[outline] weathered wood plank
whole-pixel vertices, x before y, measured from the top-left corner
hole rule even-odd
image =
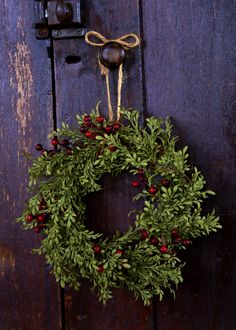
[[[47,135],[52,126],[51,72],[50,63],[47,57],[46,46],[45,42],[40,42],[35,39],[32,25],[34,21],[33,8],[33,3],[14,1],[2,1],[0,9],[1,20],[0,25],[1,60],[0,67],[1,86],[0,93],[0,178],[0,220],[1,224],[0,239],[0,324],[1,330],[15,329],[19,330],[42,329],[60,329],[60,298],[59,291],[54,281],[51,281],[45,268],[43,258],[35,256],[30,253],[32,248],[39,245],[40,237],[35,234],[23,231],[20,225],[15,224],[15,218],[21,214],[27,195],[27,169],[29,165],[24,158],[23,151],[34,152],[34,144],[39,141],[46,142]]]
[[[75,113],[88,113],[95,106],[98,101],[102,99],[101,110],[103,114],[107,114],[106,92],[104,80],[101,76],[97,61],[97,50],[86,44],[84,40],[62,40],[54,42],[54,49],[56,84],[57,112],[58,126],[63,120],[73,125]],[[135,303],[133,296],[125,290],[114,291],[114,297],[104,309],[98,302],[96,297],[89,292],[89,286],[85,282],[82,289],[78,294],[67,289],[65,296],[65,319],[66,329],[87,329],[91,330],[100,329],[152,329],[152,310],[143,307],[143,303],[139,301]],[[130,180],[125,176],[118,179],[110,178],[104,179],[104,192],[95,196],[90,200],[89,221],[92,227],[109,235],[114,232],[117,227],[122,230],[128,227],[127,215],[132,207],[132,197],[130,193]],[[139,33],[139,9],[137,1],[86,1],[86,22],[89,30],[96,30],[110,38],[118,37],[129,32]],[[123,89],[123,105],[129,107],[138,107],[142,113],[143,102],[140,69],[140,54],[137,50],[130,53],[125,66],[125,81]],[[81,61],[76,64],[67,64],[64,59],[70,55],[81,56]],[[111,81],[113,100],[115,100],[115,90],[117,82],[115,72]]]
[[[184,271],[185,283],[179,288],[175,302],[168,297],[156,306],[158,329],[179,330],[206,329],[232,329],[236,327],[235,311],[236,307],[235,300],[236,289],[235,274],[235,208],[235,177],[236,173],[235,158],[235,138],[236,134],[235,121],[235,99],[236,95],[235,80],[235,23],[236,1],[162,1],[151,0],[143,3],[144,37],[146,43],[145,60],[146,101],[149,114],[164,116],[171,115],[177,132],[183,143],[190,146],[192,162],[199,165],[206,177],[209,186],[217,192],[217,196],[209,203],[207,207],[215,206],[222,219],[223,230],[209,238],[199,240],[186,253],[187,264]]]

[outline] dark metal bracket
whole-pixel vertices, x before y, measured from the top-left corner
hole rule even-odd
[[[85,15],[84,0],[73,0],[69,1],[65,0],[35,0],[35,22],[34,26],[36,30],[36,38],[41,39],[46,39],[52,36],[52,37],[56,39],[71,38],[76,38],[81,37],[85,35],[87,31],[85,25]]]

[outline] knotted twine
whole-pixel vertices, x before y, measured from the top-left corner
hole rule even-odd
[[[99,33],[95,31],[88,31],[85,36],[85,41],[89,44],[96,47],[102,47],[111,42],[119,44],[123,49],[127,51],[139,45],[140,43],[139,37],[135,34],[131,33],[132,34],[127,34],[123,36],[116,39],[108,39]],[[99,56],[98,57],[98,61],[101,71],[101,75],[105,75],[106,79],[107,98],[108,108],[108,113],[110,121],[113,121],[114,114],[112,108],[110,88],[109,75],[109,69],[101,63]],[[123,64],[122,62],[120,66],[119,66],[117,94],[117,120],[121,119],[120,118],[121,100],[122,85],[123,81]],[[92,41],[90,39],[91,36],[100,40],[98,42]],[[135,41],[126,41],[131,38]]]

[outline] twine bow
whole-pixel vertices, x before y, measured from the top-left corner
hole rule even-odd
[[[121,45],[123,49],[127,51],[139,45],[140,41],[139,37],[135,34],[131,33],[132,34],[127,34],[123,36],[116,39],[108,39],[99,33],[95,31],[88,31],[85,36],[85,41],[89,44],[96,47],[102,47],[109,43],[113,42]],[[102,64],[98,56],[98,62],[101,70],[101,74],[106,76],[106,80],[107,96],[108,108],[109,118],[112,122],[114,115],[111,102],[110,86],[109,77],[109,69]],[[119,67],[118,81],[117,106],[117,120],[121,119],[120,118],[121,98],[122,85],[123,81],[123,63]],[[90,39],[91,36],[100,40],[97,42]],[[133,39],[133,41],[127,41],[127,39]]]

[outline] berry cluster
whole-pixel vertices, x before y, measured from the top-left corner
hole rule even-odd
[[[136,188],[140,186],[140,184],[147,185],[147,180],[145,176],[145,172],[144,169],[139,169],[137,170],[138,180],[133,180],[131,184],[133,188]],[[156,194],[158,190],[156,185],[149,185],[151,186],[147,187],[148,192],[150,195],[154,195]],[[167,188],[170,187],[170,181],[166,178],[164,178],[159,181],[159,185]]]
[[[153,236],[149,237],[149,232],[146,230],[141,230],[140,235],[142,240],[145,240],[149,238],[150,243],[155,246],[159,245],[159,249],[161,253],[166,253],[175,254],[176,252],[174,249],[174,248],[176,244],[186,246],[190,245],[192,242],[191,240],[187,239],[182,239],[180,236],[179,231],[177,228],[173,228],[171,232],[172,240],[172,244],[171,248],[167,248],[169,247],[165,244],[164,245],[161,239],[160,241],[157,237]]]
[[[73,153],[73,149],[70,147],[70,143],[68,139],[64,139],[60,141],[59,141],[57,137],[55,137],[51,140],[51,144],[55,147],[54,148],[53,150],[48,150],[44,149],[44,147],[39,143],[35,145],[35,149],[40,152],[41,152],[41,155],[44,156],[47,154],[50,158],[51,157],[55,155],[57,151],[62,150],[57,148],[60,146],[63,149],[65,149],[67,154],[70,155],[74,154]]]
[[[44,213],[40,213],[42,214],[35,214],[37,215],[29,214],[26,216],[26,220],[27,222],[31,222],[35,220],[35,225],[33,229],[35,233],[40,233],[43,228],[45,228],[45,224],[47,215]]]
[[[26,216],[25,220],[30,223],[34,221],[34,225],[33,229],[35,233],[40,233],[45,227],[47,218],[47,214],[43,212],[42,213],[34,214],[36,215],[30,214],[26,215]],[[47,206],[45,201],[43,200],[42,200],[39,205],[38,207],[40,211],[41,211],[45,210],[46,206]]]
[[[102,250],[100,246],[101,245],[95,244],[94,243],[93,248],[94,254],[99,255],[102,253]],[[121,249],[117,249],[115,252],[116,255],[123,255],[125,252],[125,250]],[[104,270],[103,264],[99,264],[97,270],[97,272],[102,273]]]
[[[148,237],[151,244],[155,246],[160,245],[159,249],[161,253],[169,253],[168,246],[159,240],[157,237],[153,236],[152,236],[149,238],[149,232],[146,230],[141,230],[140,235],[142,240],[144,240],[148,239]]]
[[[176,252],[174,248],[176,244],[180,244],[184,246],[189,246],[192,242],[192,241],[188,239],[182,239],[179,234],[179,229],[175,228],[171,231],[171,235],[173,239],[173,245],[168,247],[168,245],[163,243],[163,241],[155,236],[150,236],[149,231],[145,230],[144,229],[140,231],[140,236],[141,240],[146,240],[148,239],[150,243],[154,246],[159,246],[159,251],[164,254],[176,254]],[[100,245],[96,244],[93,245],[93,250],[95,255],[100,255],[102,254],[102,250]],[[122,249],[117,249],[114,254],[123,255],[126,251]],[[104,270],[103,264],[100,264],[97,269],[98,273],[102,273]]]
[[[110,123],[104,116],[100,115],[96,117],[92,121],[92,117],[86,114],[83,118],[83,122],[80,127],[80,131],[86,138],[90,139],[95,140],[97,136],[104,136],[105,133],[109,135],[115,133],[120,129],[121,125],[119,122]],[[35,145],[35,149],[40,152],[42,156],[46,156],[52,157],[58,152],[62,150],[66,151],[66,155],[72,155],[74,151],[73,146],[68,139],[62,139],[60,142],[56,136],[51,140],[51,144],[55,148],[51,150],[47,150],[39,143]],[[114,146],[109,144],[108,148],[112,153],[118,149]]]
[[[185,239],[181,238],[180,233],[179,235],[179,230],[177,228],[173,228],[171,232],[172,240],[173,240],[173,244],[177,244],[187,246],[191,244],[192,242],[191,240],[187,239]]]
[[[84,134],[84,136],[90,139],[96,139],[97,136],[104,136],[104,134],[108,134],[108,135],[116,132],[120,129],[121,125],[118,121],[112,124],[107,122],[106,118],[104,116],[100,115],[94,119],[94,122],[91,117],[92,116],[86,115],[83,118],[83,123],[80,127],[80,132]],[[114,151],[116,150],[112,150],[110,151]]]

